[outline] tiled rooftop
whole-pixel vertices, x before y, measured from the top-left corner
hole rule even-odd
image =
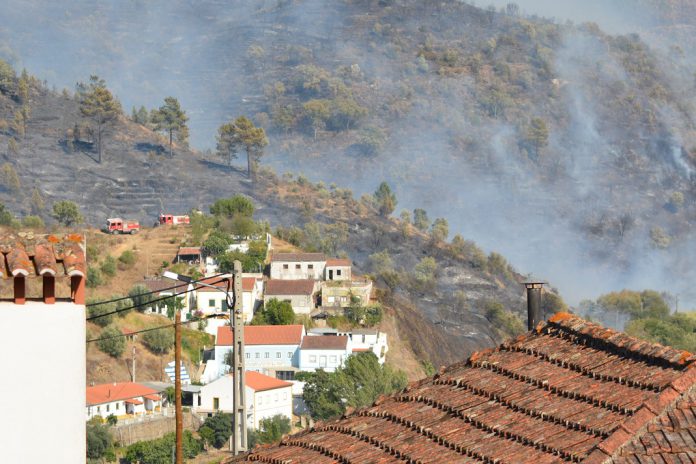
[[[287,280],[271,279],[266,282],[266,287],[265,294],[268,296],[303,295],[311,296],[314,292],[315,284],[315,280]]]
[[[696,373],[690,353],[639,340],[560,312],[529,334],[490,350],[476,353],[467,360],[443,370],[437,375],[409,385],[405,390],[337,420],[317,423],[311,430],[285,438],[280,444],[259,448],[233,462],[300,463],[532,463],[537,464],[567,462],[598,463],[651,463],[696,462],[694,396]]]
[[[302,339],[301,350],[345,350],[347,345],[348,340],[348,336],[324,335],[316,335],[312,336],[307,336]]]
[[[271,257],[271,262],[319,262],[326,261],[326,256],[322,253],[273,253]]]
[[[299,345],[302,340],[304,329],[304,325],[252,325],[244,327],[244,340],[246,345]],[[216,346],[232,346],[233,342],[233,331],[230,326],[225,325],[217,328]]]
[[[160,399],[157,392],[153,389],[137,383],[129,382],[122,382],[118,383],[110,383],[86,387],[86,399],[87,405],[94,405],[140,397],[147,397]]]

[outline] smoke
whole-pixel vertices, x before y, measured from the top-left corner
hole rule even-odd
[[[646,185],[669,185],[671,189],[686,189],[693,171],[685,159],[680,112],[668,106],[661,110],[661,119],[672,124],[663,140],[648,140],[653,149],[649,154],[639,151],[651,135],[631,133],[620,121],[608,121],[597,88],[629,81],[622,64],[614,61],[598,38],[575,31],[567,35],[553,57],[554,83],[541,91],[554,94],[560,104],[550,112],[556,119],[547,150],[558,162],[542,172],[519,148],[520,128],[481,117],[481,109],[472,102],[478,90],[471,77],[434,75],[411,83],[403,68],[389,63],[385,56],[396,52],[399,44],[353,40],[344,2],[247,0],[232,2],[145,1],[59,2],[44,0],[7,0],[0,22],[0,56],[7,57],[56,86],[71,88],[94,73],[105,79],[128,111],[133,106],[158,107],[167,95],[177,96],[190,117],[191,145],[200,148],[212,148],[217,127],[234,116],[259,112],[263,92],[252,71],[272,72],[271,52],[291,37],[299,52],[326,59],[321,65],[332,69],[357,63],[374,90],[383,96],[412,105],[389,130],[389,139],[378,158],[356,157],[338,148],[315,153],[308,140],[287,139],[283,145],[272,139],[265,161],[280,171],[304,172],[310,179],[351,187],[357,194],[370,193],[385,179],[396,191],[400,209],[426,208],[431,218],[446,217],[452,232],[474,240],[487,251],[500,251],[521,271],[549,280],[571,304],[620,288],[648,288],[680,294],[682,302],[696,302],[688,282],[693,279],[694,235],[688,230],[667,250],[652,247],[649,232],[652,226],[670,224],[672,213],[664,210],[662,192],[646,191]],[[607,32],[624,34],[656,27],[655,11],[627,7],[624,2],[595,0],[519,0],[523,14],[553,17],[558,21],[595,22]],[[261,46],[261,56],[252,63],[247,56],[251,46]],[[491,0],[478,3],[506,7],[508,0]],[[433,16],[432,25],[449,19]],[[680,80],[672,86],[683,90],[686,85]],[[668,139],[669,150],[658,149]],[[669,157],[669,163],[660,162],[659,156]]]

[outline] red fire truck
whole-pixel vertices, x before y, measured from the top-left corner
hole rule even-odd
[[[190,217],[187,215],[178,215],[164,214],[160,214],[157,226],[158,225],[173,225],[190,224]]]
[[[140,225],[138,221],[130,220],[126,220],[119,218],[108,218],[105,231],[112,234],[133,234],[137,233],[140,229]]]

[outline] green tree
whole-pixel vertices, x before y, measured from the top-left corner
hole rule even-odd
[[[331,115],[331,101],[324,99],[312,99],[303,104],[303,109],[304,119],[308,125],[313,129],[313,138],[316,139],[317,133],[320,130],[325,128],[327,121]]]
[[[46,207],[45,202],[42,195],[40,190],[35,187],[32,192],[31,205],[31,209],[32,213],[37,215],[42,214]]]
[[[14,90],[16,78],[16,73],[13,67],[8,63],[0,58],[0,91],[4,94],[10,94]]]
[[[169,155],[173,157],[173,143],[174,133],[177,137],[177,141],[184,145],[187,143],[188,129],[187,124],[188,118],[185,113],[181,108],[179,101],[174,97],[166,97],[162,106],[151,114],[151,119],[155,126],[155,130],[164,132],[168,134],[169,142]]]
[[[127,464],[167,464],[171,462],[172,449],[175,445],[175,433],[169,433],[163,437],[155,440],[137,442],[127,448],[123,458]],[[185,460],[194,459],[202,450],[202,443],[194,437],[191,431],[185,430],[183,434],[183,452]]]
[[[80,212],[79,207],[73,201],[63,200],[54,203],[52,217],[63,226],[69,227],[83,222],[84,218]]]
[[[109,313],[113,312],[116,308],[115,303],[108,303],[93,305],[99,301],[96,299],[91,299],[87,301],[88,307],[88,317],[98,317],[92,321],[102,327],[106,327],[113,321],[114,315]]]
[[[143,342],[154,354],[163,354],[168,352],[174,345],[174,334],[172,329],[165,328],[163,329],[153,330],[143,334]]]
[[[396,206],[397,202],[395,194],[392,191],[390,187],[386,182],[382,182],[374,194],[374,198],[381,216],[386,217],[390,215],[394,210]]]
[[[233,122],[228,123],[221,126],[218,131],[217,146],[217,151],[220,156],[224,156],[230,159],[237,156],[240,152],[244,151],[247,156],[247,173],[250,178],[255,179],[256,168],[259,161],[263,155],[263,149],[269,143],[263,128],[256,127],[251,120],[244,116],[240,116]]]
[[[386,365],[380,365],[376,356],[370,352],[351,355],[347,358],[344,367],[338,368],[334,373],[328,373],[322,370],[312,373],[306,372],[298,373],[297,378],[306,382],[303,394],[303,398],[309,407],[314,418],[326,419],[343,414],[346,406],[358,408],[372,404],[380,395],[389,394],[402,389],[406,386],[407,382],[405,374]]]
[[[274,298],[264,304],[264,308],[256,313],[252,322],[255,325],[262,325],[266,324],[273,325],[289,325],[294,323],[295,319],[295,315],[291,303],[285,300],[280,301]]]
[[[443,218],[436,218],[431,227],[431,235],[434,241],[445,241],[449,234],[449,226],[447,220]]]
[[[433,282],[435,278],[435,274],[437,269],[437,264],[436,260],[432,257],[423,257],[414,267],[414,275],[417,280],[423,283]]]
[[[226,252],[228,248],[232,241],[229,235],[218,230],[214,230],[203,243],[203,247],[206,249],[206,254],[216,257]]]
[[[261,444],[268,444],[278,442],[285,435],[289,433],[291,429],[291,425],[290,418],[284,415],[278,414],[272,417],[263,419],[260,422],[257,434],[257,442]]]
[[[210,209],[211,215],[220,216],[233,217],[237,215],[241,215],[247,217],[252,217],[255,209],[254,205],[251,199],[241,194],[239,194],[227,199],[220,199],[214,202]]]
[[[13,193],[17,193],[20,188],[20,182],[19,177],[16,171],[13,166],[9,163],[4,163],[0,171],[0,179],[2,182],[2,186],[8,191]]]
[[[108,276],[106,277],[111,277],[115,276],[117,268],[116,261],[110,254],[104,260],[100,267],[102,274]]]
[[[138,311],[145,311],[149,305],[153,298],[151,293],[149,289],[145,286],[141,284],[136,284],[129,290],[128,295],[132,302]]]
[[[101,272],[98,268],[92,266],[88,266],[87,273],[86,286],[89,288],[96,288],[104,284],[104,281]]]
[[[112,445],[113,440],[108,426],[93,422],[88,422],[86,426],[87,448],[87,458],[92,459],[103,459]]]
[[[96,126],[98,160],[101,164],[102,158],[102,137],[105,126],[116,119],[121,112],[121,106],[118,101],[107,88],[104,80],[95,75],[91,75],[88,83],[77,83],[77,95],[79,100],[81,113],[92,120]]]
[[[132,113],[131,117],[132,121],[138,124],[146,125],[150,122],[148,110],[142,105],[137,111],[135,107],[132,108]]]
[[[124,352],[126,343],[125,338],[119,329],[114,326],[108,326],[100,334],[97,344],[98,348],[103,352],[114,358],[119,358]]]
[[[9,226],[13,224],[14,222],[14,218],[12,214],[6,207],[4,204],[0,203],[0,225],[5,226]]]
[[[545,121],[540,118],[533,118],[525,131],[524,137],[526,144],[531,150],[534,156],[538,157],[543,149],[548,145],[549,134],[549,130]]]
[[[424,209],[416,208],[413,212],[413,224],[418,230],[422,231],[426,231],[430,225],[430,221],[429,221],[427,213]]]
[[[211,445],[218,449],[223,447],[227,443],[232,432],[232,415],[218,412],[211,417],[207,417],[198,432],[208,445]]]

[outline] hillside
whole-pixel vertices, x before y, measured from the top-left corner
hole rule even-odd
[[[522,269],[550,277],[576,304],[591,286],[593,295],[623,287],[656,286],[694,301],[693,291],[674,278],[691,270],[687,258],[692,245],[694,134],[693,52],[688,2],[657,0],[613,3],[606,16],[625,20],[624,35],[610,35],[597,26],[523,16],[524,8],[480,8],[460,1],[348,0],[241,1],[231,10],[215,0],[192,6],[184,1],[136,3],[120,6],[74,2],[69,10],[46,0],[32,0],[7,10],[0,39],[0,56],[27,65],[54,85],[71,87],[94,71],[106,78],[126,107],[157,107],[166,95],[179,96],[190,117],[192,143],[198,148],[214,148],[217,126],[239,114],[247,114],[269,131],[271,143],[263,160],[281,172],[288,170],[367,194],[385,179],[395,186],[400,209],[426,208],[431,216],[447,217],[453,229],[487,248],[500,250]],[[177,159],[137,156],[134,141],[150,137],[120,124],[108,148],[117,156],[104,164],[107,179],[87,173],[84,194],[103,201],[91,207],[93,221],[113,213],[145,216],[160,204],[180,209],[209,202],[201,172],[224,172],[214,156],[203,160],[177,149]],[[77,172],[48,163],[44,179],[52,195],[60,194],[59,184],[73,182]],[[33,123],[65,132],[76,107],[66,101],[65,119]],[[176,189],[140,179],[134,170],[148,170]],[[161,141],[142,141],[141,154],[160,149]],[[39,153],[54,159],[56,135]],[[21,151],[25,174],[36,176],[26,164],[37,160]],[[231,176],[229,189],[249,190]],[[44,26],[41,34],[29,34],[37,20]],[[652,18],[648,26],[632,20],[636,16]]]

